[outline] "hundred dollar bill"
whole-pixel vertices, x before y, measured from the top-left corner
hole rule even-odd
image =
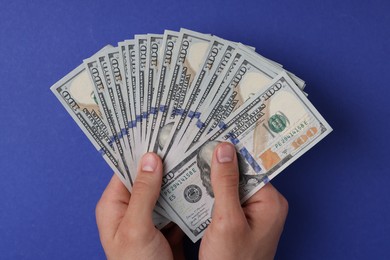
[[[106,51],[104,56],[101,60],[105,62],[108,66],[107,73],[105,73],[106,80],[107,84],[110,84],[114,90],[116,106],[120,112],[119,119],[119,124],[123,133],[124,137],[123,137],[130,152],[131,158],[131,163],[130,165],[132,174],[133,172],[134,174],[137,170],[134,160],[135,160],[134,153],[133,149],[135,148],[134,143],[134,137],[132,129],[132,124],[130,107],[129,100],[128,90],[124,81],[124,76],[123,67],[121,67],[119,61],[120,57],[119,48],[114,48],[114,49]]]
[[[290,71],[283,69],[283,65],[278,63],[263,56],[251,49],[244,45],[240,43],[238,45],[239,50],[245,55],[247,55],[261,62],[266,66],[268,66],[271,70],[280,71],[285,71],[298,87],[302,90],[306,87],[306,85],[305,81],[298,77]]]
[[[162,56],[163,35],[157,34],[147,34],[147,49],[148,51],[146,59],[146,68],[147,76],[146,74],[147,92],[147,96],[146,100],[147,106],[147,122],[148,122],[145,135],[145,143],[143,148],[145,152],[149,151],[149,147],[151,138],[152,127],[154,127],[153,122],[153,118],[157,113],[156,105],[155,105],[158,93],[155,88],[159,87],[157,83],[158,81],[159,69],[161,68]]]
[[[161,68],[162,57],[162,51],[163,35],[159,34],[148,34],[146,43],[147,45],[147,49],[145,70],[144,107],[146,104],[146,122],[145,141],[142,146],[142,154],[148,152],[150,142],[151,138],[152,126],[154,127],[153,122],[153,117],[156,113],[155,105],[153,105],[153,112],[152,109],[152,104],[155,104],[157,98],[157,94],[155,88],[159,85],[156,83],[158,80],[159,69]],[[162,215],[169,219],[169,217],[165,211],[159,205],[157,202],[156,209]]]
[[[118,123],[119,112],[115,106],[115,96],[111,87],[107,86],[106,77],[105,79],[104,73],[99,65],[99,62],[96,57],[92,57],[83,61],[87,72],[92,83],[95,97],[96,97],[99,108],[102,113],[102,117],[108,127],[108,130],[110,134],[110,138],[120,157],[123,162],[125,171],[127,175],[127,178],[132,186],[134,177],[130,171],[129,164],[130,155],[127,149],[125,149],[125,146],[122,133]]]
[[[270,69],[261,62],[256,59],[252,59],[249,57],[242,55],[240,60],[238,60],[235,68],[228,79],[224,82],[226,87],[222,87],[221,91],[218,92],[213,102],[210,106],[212,108],[202,114],[202,117],[199,122],[205,121],[211,117],[211,121],[207,126],[203,125],[206,134],[216,127],[219,122],[226,118],[249,98],[257,92],[260,91],[268,85],[278,74],[281,70],[277,71]]]
[[[162,208],[159,210],[158,211],[156,207],[152,214],[152,220],[154,224],[155,227],[160,230],[165,227],[165,226],[171,222],[169,219],[169,217],[165,211]],[[160,213],[160,212],[164,212],[165,213]]]
[[[217,71],[218,76],[212,84],[211,88],[208,94],[203,96],[200,100],[202,101],[195,112],[196,116],[189,126],[187,131],[183,137],[180,146],[181,148],[179,152],[185,154],[187,151],[189,149],[203,137],[207,134],[206,127],[213,118],[213,115],[205,119],[203,114],[208,114],[213,112],[212,108],[220,104],[215,100],[219,93],[226,88],[226,84],[227,85],[233,71],[235,70],[238,63],[242,58],[242,54],[239,50],[235,49],[232,54],[228,53],[224,58]],[[167,158],[166,162],[171,165],[173,162],[171,158]]]
[[[149,122],[147,131],[148,135],[146,143],[147,151],[149,152],[154,150],[154,143],[152,146],[153,137],[156,123],[157,115],[159,111],[159,106],[164,88],[159,87],[164,84],[166,69],[164,59],[167,40],[169,30],[165,30],[163,34],[156,38],[156,44],[155,49],[159,50],[151,51],[149,53],[148,60],[147,64],[153,62],[153,65],[148,65],[154,69],[148,71],[151,71],[150,76],[152,82],[148,83],[148,84],[152,85],[153,90],[151,103],[150,110],[148,116],[148,122]],[[161,76],[161,70],[164,70],[164,77]],[[158,130],[156,128],[156,133]]]
[[[280,73],[284,71],[281,67],[271,64],[258,56],[248,55],[247,48],[239,47],[235,53],[231,64],[229,64],[229,70],[226,77],[221,80],[216,84],[217,88],[214,88],[213,92],[209,94],[208,104],[206,109],[199,111],[199,118],[196,123],[196,127],[188,134],[188,138],[183,146],[186,150],[217,126],[220,121],[226,118],[235,110],[242,105],[244,101],[266,86],[274,78]],[[300,88],[304,88],[304,82],[298,78],[296,78]]]
[[[228,141],[235,145],[237,152],[240,176],[239,191],[241,203],[245,201],[288,166],[333,130],[284,71],[266,87],[256,93],[208,135],[192,148],[188,156],[179,164],[175,166],[168,166],[167,173],[164,177],[159,201],[175,223],[195,242],[201,238],[206,228],[211,222],[214,198],[210,177],[211,160],[213,151],[218,143]]]
[[[189,88],[205,57],[206,52],[210,44],[211,36],[202,34],[181,28],[179,40],[179,47],[176,51],[173,57],[174,68],[170,74],[170,82],[168,86],[168,90],[164,92],[164,95],[162,99],[166,108],[167,109],[157,115],[161,118],[159,127],[160,129],[159,138],[162,145],[162,149],[158,151],[159,155],[163,158],[167,151],[169,150],[171,142],[168,138],[174,123],[175,116],[179,113],[185,99],[185,95],[189,90]]]
[[[132,188],[131,182],[127,178],[122,161],[112,146],[112,142],[109,137],[108,128],[103,121],[101,117],[101,113],[95,96],[92,84],[83,64],[75,69],[51,87],[52,91],[88,138],[114,172],[130,192]],[[156,227],[160,229],[170,222],[165,216],[169,216],[167,214],[163,215],[164,211],[161,209],[156,209],[157,212],[153,213],[153,220]]]
[[[135,126],[136,128],[135,107],[135,99],[134,94],[135,90],[135,79],[131,75],[129,60],[129,49],[126,42],[118,42],[118,65],[119,71],[122,77],[122,82],[125,94],[127,95],[126,100],[127,98],[128,110],[128,128],[130,129],[133,148],[135,145],[135,139],[136,137],[134,131]],[[134,160],[136,160],[134,152],[133,154]]]
[[[221,58],[215,59],[217,64],[214,69],[210,74],[208,78],[203,81],[208,84],[205,84],[201,89],[199,94],[192,103],[184,123],[183,124],[185,127],[180,130],[179,134],[179,143],[175,143],[177,147],[182,149],[187,147],[185,141],[191,137],[191,129],[197,130],[196,129],[193,124],[196,123],[199,118],[204,107],[208,109],[210,105],[219,91],[220,87],[216,88],[218,86],[220,86],[229,75],[234,68],[239,57],[242,57],[241,52],[237,53],[239,51],[254,52],[254,48],[243,45],[239,43],[224,40],[217,37],[215,37],[224,42],[227,47],[223,54]],[[184,139],[184,144],[181,144],[182,139]],[[275,62],[279,67],[280,65]]]
[[[129,190],[131,184],[126,175],[121,159],[112,146],[112,142],[110,139],[106,124],[102,120],[100,111],[94,94],[93,87],[88,77],[88,75],[83,65],[80,65],[67,75],[52,86],[51,90],[75,121],[94,146],[99,152],[107,163]]]
[[[118,43],[118,47],[120,51],[119,61],[119,65],[120,69],[123,69],[125,77],[125,81],[127,90],[131,120],[131,123],[129,120],[129,127],[135,129],[137,122],[135,115],[135,108],[136,110],[135,102],[137,102],[136,95],[136,88],[135,63],[135,40],[126,40],[126,41]],[[169,217],[165,211],[158,205],[156,205],[156,211],[167,219],[169,219]],[[136,143],[134,139],[134,148],[140,147],[140,143]],[[136,158],[134,164],[136,168],[139,158]],[[133,130],[133,138],[136,139],[136,134]],[[157,38],[157,35],[152,35]],[[165,223],[163,220],[161,223]],[[155,226],[160,226],[159,224]]]
[[[231,46],[224,40],[214,36],[211,38],[211,42],[205,56],[205,58],[202,62],[185,96],[185,99],[182,106],[176,108],[177,112],[174,120],[174,124],[167,140],[171,140],[169,144],[172,147],[167,147],[168,151],[170,149],[177,150],[182,137],[187,132],[187,126],[192,119],[197,117],[196,109],[190,110],[193,108],[199,103],[201,103],[200,99],[204,99],[204,96],[207,96],[210,91],[218,73],[216,72],[222,60],[228,55],[227,53],[231,52]],[[178,157],[173,153],[166,154],[165,158],[167,161],[169,157]]]
[[[160,126],[164,124],[164,122],[161,122],[162,118],[160,114],[164,113],[166,109],[165,102],[163,102],[162,98],[165,94],[166,97],[167,86],[171,72],[174,69],[173,56],[178,46],[177,42],[179,37],[179,33],[174,31],[165,30],[163,38],[163,44],[162,48],[163,52],[162,56],[161,69],[159,70],[157,86],[155,88],[155,100],[151,102],[153,103],[153,107],[151,107],[151,111],[156,111],[156,114],[153,114],[151,125],[150,142],[148,150],[156,153],[160,150],[162,150],[163,142],[164,138],[161,138],[162,134],[160,132]]]
[[[148,50],[147,49],[147,35],[135,35],[135,62],[136,82],[137,92],[140,93],[138,105],[140,107],[136,109],[141,112],[139,115],[141,120],[140,129],[140,136],[137,138],[140,138],[140,147],[138,147],[139,153],[142,154],[143,150],[141,148],[145,139],[145,135],[147,122],[147,106],[145,98],[147,95],[147,90],[146,75],[145,71],[146,67],[146,58]]]
[[[126,65],[126,72],[129,83],[131,87],[133,99],[132,110],[134,111],[132,117],[133,115],[133,123],[132,123],[134,139],[134,144],[135,148],[141,147],[141,112],[139,103],[141,94],[137,85],[137,77],[136,66],[136,44],[135,40],[125,40],[123,44],[125,48],[125,53],[127,54],[126,59],[124,62]],[[138,162],[142,154],[138,149],[134,149],[134,154],[135,162]]]
[[[206,101],[206,104],[211,103],[213,95],[209,95],[218,79],[228,74],[226,67],[232,57],[237,45],[236,43],[230,42],[214,36],[215,41],[211,44],[212,48],[206,59],[206,67],[203,67],[198,76],[200,80],[197,79],[193,81],[194,87],[191,87],[193,95],[187,95],[189,100],[185,102],[186,106],[182,116],[176,118],[175,124],[180,125],[177,127],[172,127],[175,129],[176,135],[172,149],[179,152],[187,147],[185,140],[193,127],[192,123],[199,119],[201,113],[199,111],[206,99],[210,101]],[[216,44],[222,44],[224,47],[220,49],[215,49]],[[167,162],[171,161],[169,153],[166,157]],[[202,71],[206,76],[201,77]],[[181,142],[184,137],[183,145]]]
[[[251,48],[245,45],[239,43],[235,44],[235,48],[236,52],[232,56],[234,57],[225,69],[225,70],[220,73],[224,75],[223,80],[216,83],[216,87],[212,89],[209,93],[206,98],[202,104],[204,105],[197,109],[199,117],[203,110],[207,108],[207,110],[217,96],[221,89],[225,87],[223,84],[225,80],[229,77],[230,73],[235,70],[239,58],[248,58],[254,60],[263,67],[268,69],[268,71],[273,71],[274,74],[277,74],[283,71],[286,71],[288,75],[292,78],[299,88],[303,89],[305,86],[305,82],[301,79],[297,77],[289,71],[284,70],[282,65],[275,62],[264,57],[257,53]]]
[[[202,113],[208,113],[211,107],[217,104],[213,101],[223,89],[226,88],[227,81],[232,73],[235,69],[240,59],[242,59],[243,53],[252,51],[252,49],[240,44],[230,43],[228,51],[226,52],[209,83],[207,89],[199,99],[199,103],[195,104],[197,108],[192,108],[190,112],[196,115],[187,127],[187,130],[180,145],[180,152],[184,153],[195,143],[200,139],[206,129],[204,126],[207,126],[212,117],[202,121]]]
[[[110,68],[109,54],[109,50],[105,50],[101,55],[97,55],[96,60],[98,63],[98,67],[102,73],[104,80],[103,82],[105,86],[105,93],[107,98],[108,106],[113,108],[114,114],[114,120],[116,124],[118,130],[117,135],[119,137],[124,149],[126,158],[128,163],[127,164],[132,174],[133,181],[135,177],[135,168],[133,164],[133,158],[134,158],[132,150],[131,142],[129,139],[128,129],[126,119],[127,121],[127,110],[126,108],[128,104],[125,101],[123,92],[121,88],[121,84],[114,78]],[[111,52],[116,52],[118,48],[113,48]]]

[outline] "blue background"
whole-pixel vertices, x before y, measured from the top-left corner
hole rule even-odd
[[[260,53],[279,62],[307,81],[307,91],[312,102],[334,128],[334,132],[278,176],[273,183],[289,201],[290,209],[284,232],[279,245],[276,259],[390,259],[390,219],[389,128],[390,68],[389,64],[390,36],[390,1],[318,1],[169,1],[0,1],[0,218],[0,259],[101,259],[105,257],[99,241],[94,214],[95,206],[111,176],[111,171],[48,88],[104,45],[132,37],[137,33],[162,33],[164,28],[177,30],[183,27],[255,46]],[[197,246],[186,240],[188,256],[196,259]]]

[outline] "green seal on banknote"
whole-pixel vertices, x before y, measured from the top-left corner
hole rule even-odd
[[[274,114],[273,117],[272,115],[268,121],[269,128],[274,132],[277,133],[283,132],[282,131],[286,128],[287,124],[287,119],[285,115],[281,114]]]

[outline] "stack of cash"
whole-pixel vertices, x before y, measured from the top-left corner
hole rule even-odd
[[[258,54],[252,47],[222,39],[216,36],[182,29],[178,32],[167,30],[162,34],[135,35],[134,39],[119,42],[117,47],[106,46],[51,87],[56,96],[130,192],[137,173],[137,163],[145,152],[156,152],[164,161],[164,174],[160,197],[154,211],[153,218],[156,227],[161,228],[171,221],[176,222],[194,242],[200,239],[211,220],[214,197],[210,181],[211,156],[216,145],[221,142],[230,142],[235,145],[239,162],[240,178],[239,190],[242,203],[246,200],[289,165],[328,134],[332,129],[307,98],[304,81],[285,69],[281,65]]]

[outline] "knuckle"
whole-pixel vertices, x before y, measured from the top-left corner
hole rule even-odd
[[[220,234],[224,234],[228,235],[232,234],[237,235],[244,234],[246,231],[246,226],[245,222],[241,221],[237,219],[234,219],[230,220],[225,220],[217,221],[214,226],[215,230]]]
[[[276,191],[270,199],[269,204],[269,209],[273,214],[276,217],[274,218],[282,219],[284,220],[287,215],[288,211],[288,202],[286,199],[283,195]]]
[[[238,177],[239,177],[237,173],[228,171],[222,174],[220,174],[220,177],[218,181],[220,184],[226,187],[234,187],[238,186]]]
[[[225,221],[217,221],[217,223],[215,223],[214,228],[215,229],[217,233],[222,234],[226,234],[231,232],[231,230],[232,230],[230,225]]]
[[[119,228],[117,231],[115,238],[117,243],[123,246],[125,246],[133,243],[133,242],[137,240],[137,236],[139,236],[139,232],[137,232],[137,229],[130,227],[130,228],[123,229],[125,228]]]
[[[124,229],[118,229],[118,230],[115,237],[116,242],[118,246],[122,246],[124,248],[130,245],[136,245],[142,241],[146,241],[148,240],[151,233],[146,227],[131,225],[128,228]]]
[[[150,190],[151,186],[150,182],[149,177],[143,174],[139,174],[135,182],[134,183],[132,193],[134,194],[139,193],[143,193],[149,190]]]
[[[286,215],[287,215],[289,207],[288,201],[287,200],[284,196],[280,194],[279,198],[280,202],[281,211]]]
[[[288,208],[288,203],[284,196],[278,192],[274,195],[273,200],[273,204],[275,209],[277,209],[277,211],[286,211]]]

